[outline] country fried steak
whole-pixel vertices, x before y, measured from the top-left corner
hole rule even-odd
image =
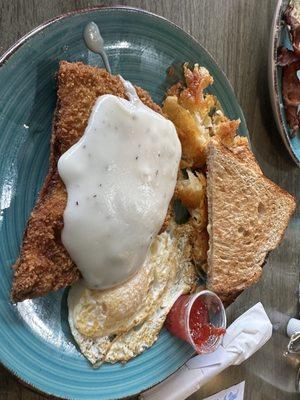
[[[126,98],[125,90],[119,77],[111,75],[105,70],[89,66],[82,63],[70,63],[63,60],[60,64],[57,79],[58,83],[57,104],[53,125],[51,143],[49,171],[42,188],[39,197],[28,222],[24,235],[20,256],[14,266],[14,276],[12,290],[12,301],[19,301],[44,295],[48,293],[70,285],[80,278],[80,273],[61,241],[61,231],[63,227],[63,215],[67,200],[67,192],[57,170],[57,164],[59,157],[80,139],[84,132],[93,106],[98,97],[105,94],[110,94]],[[135,87],[142,102],[157,112],[162,113],[161,108],[153,102],[149,94],[141,88]]]

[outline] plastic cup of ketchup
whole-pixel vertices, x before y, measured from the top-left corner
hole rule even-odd
[[[198,354],[212,353],[218,347],[222,340],[223,336],[226,331],[226,315],[224,307],[219,297],[214,293],[208,290],[204,290],[191,295],[181,295],[174,304],[167,317],[165,324],[166,328],[174,335],[190,343]]]

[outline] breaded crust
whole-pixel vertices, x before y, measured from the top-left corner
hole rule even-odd
[[[69,256],[61,241],[61,231],[63,227],[63,214],[66,206],[67,198],[66,190],[57,170],[57,161],[62,154],[78,141],[83,134],[93,106],[97,98],[104,94],[112,94],[126,99],[124,87],[119,77],[110,75],[106,70],[88,66],[80,62],[76,63],[70,63],[63,61],[59,65],[58,77],[58,97],[56,110],[53,122],[49,171],[42,188],[37,203],[32,212],[25,231],[20,256],[14,266],[14,276],[12,290],[12,300],[17,301],[40,296],[67,286],[75,282],[80,276],[80,272]],[[153,102],[149,94],[142,89],[137,87],[137,92],[142,102],[157,112],[162,113],[161,108]]]

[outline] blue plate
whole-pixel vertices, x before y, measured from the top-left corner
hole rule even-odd
[[[282,68],[277,65],[277,52],[279,46],[283,46],[291,50],[293,49],[286,27],[282,23],[282,16],[289,2],[288,0],[278,1],[274,15],[270,39],[268,76],[269,80],[269,87],[271,102],[278,130],[287,149],[295,163],[300,167],[300,132],[293,138],[290,133],[291,130],[288,125],[286,118],[282,93]]]
[[[229,118],[241,118],[240,132],[245,135],[247,131],[242,113],[230,85],[225,76],[205,49],[186,33],[165,19],[141,10],[118,7],[114,8],[103,8],[99,7],[61,16],[40,26],[16,43],[0,60],[0,191],[1,195],[0,240],[1,269],[0,292],[0,361],[12,372],[25,382],[42,392],[67,399],[91,399],[103,400],[120,398],[138,393],[164,379],[176,370],[194,354],[189,345],[171,336],[164,329],[154,346],[126,364],[105,365],[94,371],[76,347],[67,324],[66,291],[61,291],[38,299],[25,301],[16,305],[10,303],[10,290],[12,278],[11,266],[17,258],[25,225],[47,171],[51,122],[56,100],[56,89],[55,76],[59,60],[80,61],[94,65],[102,65],[99,57],[87,50],[82,39],[82,30],[86,23],[94,21],[100,26],[113,71],[148,90],[155,101],[160,103],[163,99],[165,91],[181,74],[181,66],[184,61],[197,62],[208,68],[215,80],[211,92],[217,96]],[[171,64],[175,69],[175,78],[167,77],[166,70]]]

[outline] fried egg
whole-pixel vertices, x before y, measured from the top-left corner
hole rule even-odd
[[[154,240],[143,265],[131,279],[119,286],[106,290],[93,290],[86,287],[83,280],[76,283],[70,290],[68,300],[70,330],[82,353],[95,367],[99,366],[104,362],[125,362],[138,355],[153,344],[156,340],[168,313],[175,301],[181,294],[189,292],[195,287],[197,278],[194,265],[190,262],[187,253],[187,245],[172,237],[165,231]]]

